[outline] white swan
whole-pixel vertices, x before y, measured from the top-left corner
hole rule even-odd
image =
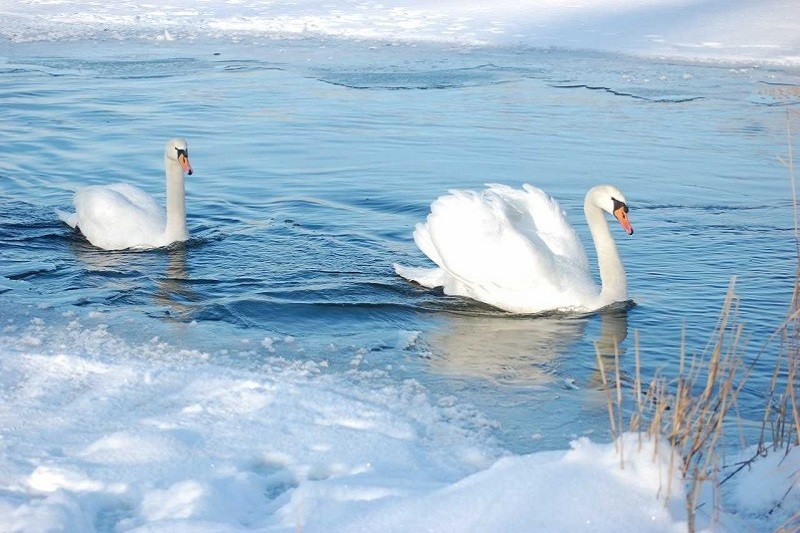
[[[603,212],[613,214],[628,234],[633,233],[624,196],[616,187],[602,184],[589,190],[585,198],[584,211],[596,249],[602,286],[598,289],[592,279],[586,254],[574,230],[556,201],[539,189],[526,184],[521,190],[493,183],[482,192],[455,190],[433,202],[426,223],[417,223],[413,236],[417,246],[439,267],[435,268],[414,268],[394,264],[395,270],[400,276],[429,288],[441,286],[446,294],[465,296],[514,313],[538,313],[546,311],[589,312],[628,299],[626,274]]]
[[[167,142],[164,155],[166,174],[166,212],[157,203],[153,197],[136,187],[123,183],[82,187],[74,195],[75,214],[56,210],[58,217],[71,227],[79,229],[93,246],[108,250],[118,250],[132,248],[144,249],[161,247],[177,241],[184,241],[188,239],[186,219],[184,173],[191,175],[193,171],[189,161],[187,142],[181,138],[174,138]]]

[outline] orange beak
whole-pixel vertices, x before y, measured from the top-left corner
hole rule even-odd
[[[188,157],[182,153],[178,155],[178,161],[183,169],[183,171],[189,175],[192,175],[193,171],[189,161]]]
[[[616,209],[613,213],[614,215],[628,235],[633,235],[633,229],[629,220],[626,212],[624,206],[623,206]]]

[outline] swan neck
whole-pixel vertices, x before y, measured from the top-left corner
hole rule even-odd
[[[165,233],[168,242],[188,239],[188,232],[186,222],[185,191],[184,177],[183,170],[178,162],[165,156],[166,180],[166,226]]]
[[[613,302],[627,301],[627,283],[625,271],[603,210],[587,197],[584,207],[586,219],[595,245],[602,288],[600,296],[602,305],[607,305]]]

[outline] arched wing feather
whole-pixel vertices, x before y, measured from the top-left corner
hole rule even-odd
[[[426,255],[461,281],[482,286],[502,287],[507,290],[527,290],[533,287],[558,290],[577,274],[589,277],[586,256],[574,231],[556,202],[537,189],[529,187],[522,191],[499,185],[491,185],[483,193],[456,190],[434,201],[426,223],[415,230],[415,240]]]
[[[104,186],[93,186],[85,187],[76,192],[74,200],[79,229],[94,245],[107,249],[122,249],[145,245],[152,236],[163,232],[166,222],[165,213],[152,197],[140,189],[127,184],[120,183]]]

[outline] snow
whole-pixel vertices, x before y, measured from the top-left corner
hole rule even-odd
[[[800,511],[800,454],[795,447],[787,454],[783,448],[768,449],[766,455],[757,454],[754,448],[742,452],[739,462],[749,464],[738,474],[739,478],[730,491],[730,502],[740,513],[753,517],[763,517],[775,514],[779,517],[779,522],[787,522]],[[753,464],[749,462],[755,458]]]
[[[474,418],[473,425],[485,424],[479,416],[432,404],[421,387],[411,381],[399,387],[354,373],[349,378],[325,372],[325,364],[291,362],[278,358],[269,359],[257,370],[238,370],[204,352],[174,349],[158,339],[134,346],[111,334],[104,325],[86,326],[78,318],[58,327],[36,318],[13,334],[0,338],[0,385],[4,400],[0,405],[0,531],[87,530],[105,521],[123,530],[146,526],[151,529],[222,530],[234,528],[292,530],[300,520],[310,530],[348,530],[355,509],[394,498],[406,499],[424,489],[444,486],[490,466],[502,453],[481,430],[468,430],[456,421],[461,417]],[[313,510],[318,507],[332,507],[340,517],[334,522]]]
[[[293,530],[318,531],[481,531],[564,530],[587,526],[603,531],[627,523],[629,530],[668,531],[684,527],[680,479],[672,479],[673,490],[665,506],[666,481],[677,470],[669,468],[669,453],[653,453],[652,444],[628,434],[624,447],[629,450],[623,470],[613,444],[595,444],[584,438],[573,443],[571,450],[514,457],[497,448],[480,428],[488,424],[478,416],[446,404],[434,404],[418,383],[392,384],[373,373],[344,376],[327,372],[324,364],[269,358],[258,370],[238,370],[206,353],[175,349],[156,339],[134,346],[111,334],[104,325],[87,326],[77,317],[62,327],[35,318],[14,335],[0,337],[0,382],[5,400],[0,405],[0,531],[21,531],[115,529],[160,531]]]
[[[765,61],[789,64],[800,64],[800,3],[793,0],[716,0],[701,2],[682,0],[540,0],[534,2],[462,0],[458,1],[386,0],[275,0],[267,3],[257,0],[215,1],[173,0],[164,5],[129,0],[117,2],[75,2],[71,0],[1,0],[0,5],[0,36],[13,42],[88,39],[142,39],[166,41],[203,38],[243,41],[282,38],[328,37],[399,42],[431,42],[478,45],[578,48],[675,57],[735,61]]]

